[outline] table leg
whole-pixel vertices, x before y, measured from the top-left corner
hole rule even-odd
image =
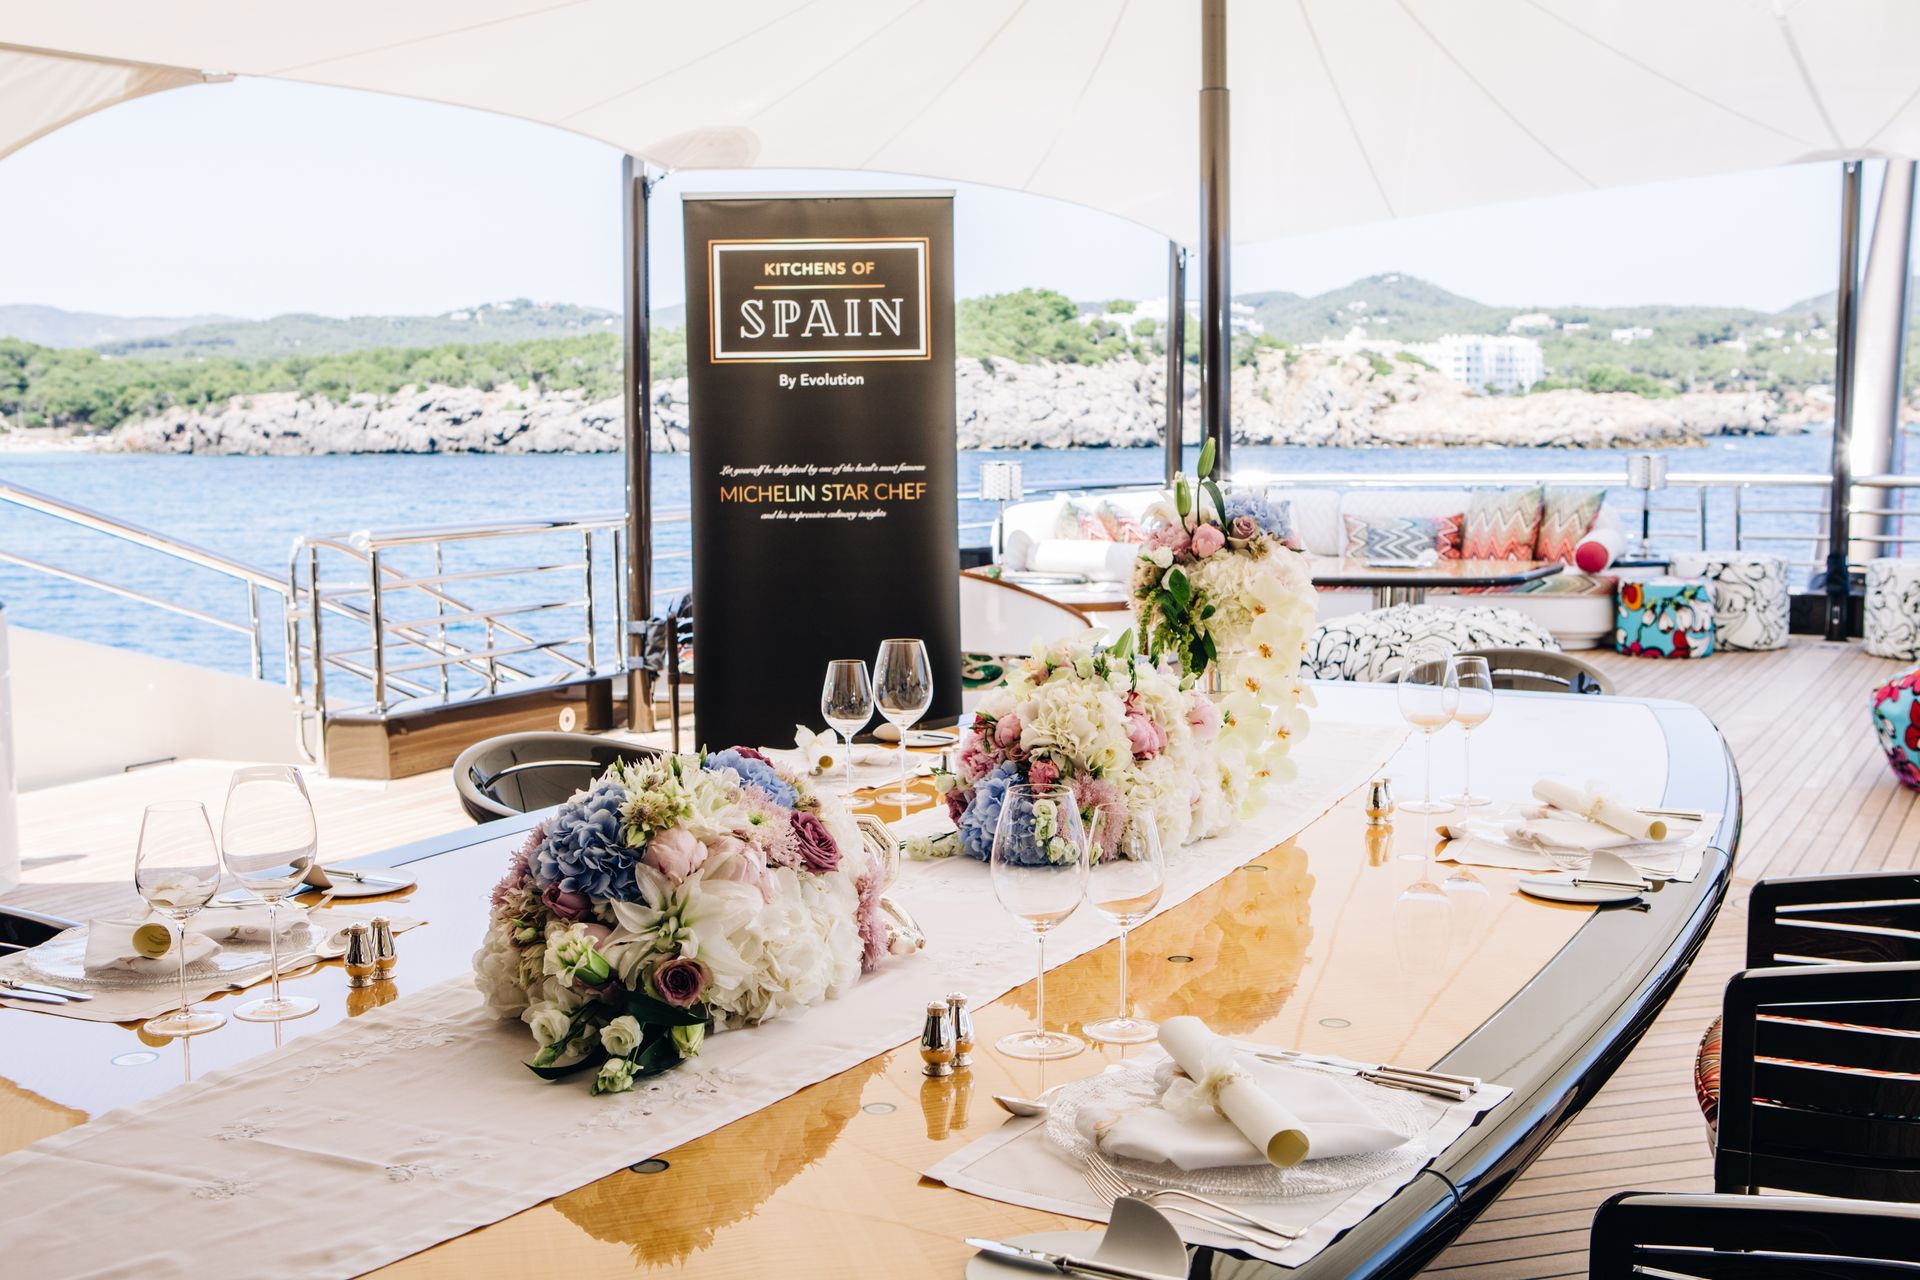
[[[1416,586],[1377,586],[1373,589],[1373,602],[1376,609],[1391,607],[1400,604],[1423,604],[1427,594],[1427,588]]]

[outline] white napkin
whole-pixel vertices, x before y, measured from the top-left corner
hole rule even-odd
[[[1544,803],[1565,812],[1568,816],[1603,825],[1639,841],[1659,842],[1667,837],[1667,823],[1619,802],[1591,787],[1584,789],[1548,777],[1537,782],[1533,789],[1534,796]]]
[[[1636,843],[1631,837],[1613,828],[1558,810],[1548,810],[1545,816],[1520,819],[1503,825],[1503,833],[1508,840],[1523,847],[1589,853],[1622,847]]]
[[[174,936],[173,944],[165,954],[157,957],[143,957],[135,947],[133,937],[135,929],[145,922],[95,920],[88,923],[87,947],[83,963],[86,972],[120,972],[163,977],[177,973],[182,960],[172,947],[180,945],[178,929],[170,930]],[[186,964],[190,966],[216,953],[220,947],[213,939],[189,930],[185,936]]]
[[[211,906],[191,917],[188,927],[191,932],[222,942],[265,943],[268,939],[269,913],[264,904],[248,904],[234,907]],[[288,903],[279,908],[276,918],[278,936],[284,939],[289,931],[307,920],[305,909]]]
[[[1158,1104],[1119,1110],[1085,1107],[1076,1118],[1080,1131],[1110,1156],[1174,1164],[1185,1170],[1270,1163],[1287,1166],[1306,1160],[1389,1150],[1403,1145],[1405,1137],[1381,1124],[1339,1076],[1273,1064],[1237,1049],[1193,1017],[1178,1017],[1162,1026],[1161,1043],[1174,1057],[1155,1073],[1162,1097]],[[1198,1075],[1175,1075],[1176,1066],[1190,1058]]]

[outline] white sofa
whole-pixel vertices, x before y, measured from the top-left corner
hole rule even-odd
[[[1134,554],[1128,545],[1056,538],[1055,533],[1063,496],[1083,507],[1106,500],[1117,510],[1142,521],[1148,508],[1166,497],[1164,490],[1130,490],[1087,494],[1055,495],[1011,505],[1004,511],[996,541],[1005,568],[1081,573],[1094,582],[1125,583]],[[1564,649],[1595,649],[1611,643],[1615,627],[1614,576],[1584,574],[1572,569],[1517,589],[1463,592],[1433,590],[1426,603],[1446,608],[1493,604],[1517,609],[1547,628]],[[1348,490],[1276,485],[1266,488],[1270,500],[1287,502],[1304,552],[1328,561],[1340,559],[1344,549],[1346,516],[1439,516],[1465,513],[1471,494],[1465,489],[1364,488]],[[1373,608],[1372,592],[1361,589],[1321,589],[1317,614],[1322,622]]]

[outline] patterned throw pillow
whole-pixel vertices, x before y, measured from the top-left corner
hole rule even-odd
[[[1051,532],[1048,536],[1054,539],[1081,540],[1083,536],[1079,510],[1070,499],[1062,498],[1055,507]]]
[[[1575,551],[1598,517],[1606,495],[1605,489],[1592,490],[1559,488],[1546,490],[1535,546],[1536,559],[1573,565]]]
[[[1116,541],[1113,534],[1102,518],[1098,506],[1081,506],[1076,504],[1075,511],[1078,532],[1077,536],[1082,540],[1106,542]]]
[[[1533,558],[1544,503],[1544,484],[1520,490],[1480,489],[1473,491],[1465,517],[1462,557],[1469,560],[1527,560]]]
[[[1429,548],[1435,550],[1441,559],[1459,559],[1461,551],[1462,515],[1432,517],[1386,516],[1367,517],[1345,516],[1345,556],[1358,560],[1375,555],[1370,548],[1377,532],[1394,545],[1410,541],[1417,543],[1414,550],[1405,556],[1396,555],[1385,558],[1410,559]]]
[[[1102,501],[1097,508],[1099,518],[1114,542],[1143,543],[1147,540],[1147,531],[1133,516],[1119,509],[1111,501]]]

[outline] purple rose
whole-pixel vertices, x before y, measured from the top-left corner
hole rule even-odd
[[[791,821],[801,859],[808,870],[818,875],[832,871],[838,867],[841,855],[833,838],[823,823],[811,813],[795,812]]]
[[[688,1008],[700,1001],[710,980],[710,973],[702,963],[683,956],[677,956],[668,960],[655,970],[653,977],[655,987],[663,1001],[677,1008]]]
[[[579,921],[586,917],[590,906],[590,901],[587,896],[576,891],[564,889],[557,882],[546,887],[541,894],[543,904],[557,917],[570,922]]]
[[[757,749],[746,746],[737,746],[732,749],[737,755],[763,763],[771,765],[771,760]]]
[[[1234,538],[1243,541],[1251,540],[1254,536],[1260,532],[1260,526],[1252,515],[1242,515],[1234,518],[1231,527],[1231,533]]]

